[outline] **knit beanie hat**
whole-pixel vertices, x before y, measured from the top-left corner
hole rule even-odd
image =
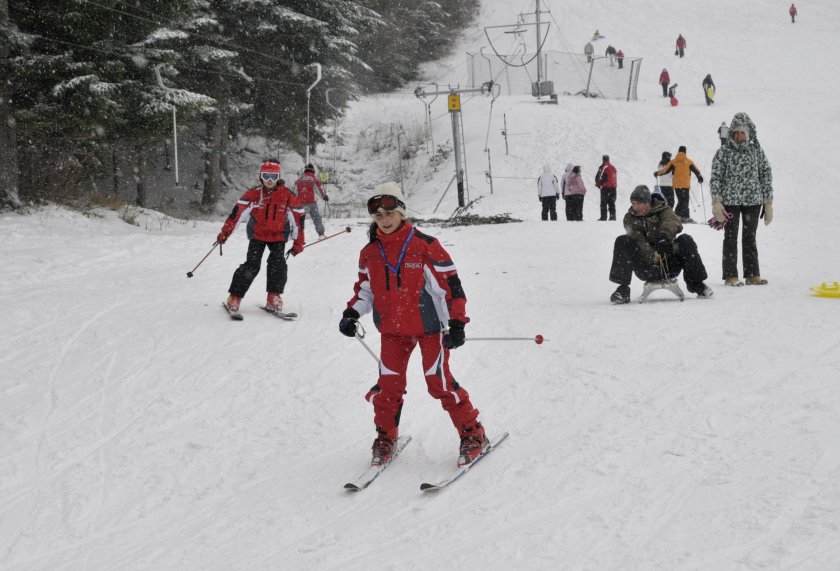
[[[687,151],[685,146],[680,146],[678,150],[678,152],[686,153]]]
[[[387,195],[394,197],[402,203],[405,204],[405,200],[399,186],[396,182],[391,181],[375,186],[372,196]],[[395,210],[399,211],[403,217],[407,216],[405,208],[399,205]]]
[[[631,202],[636,202],[644,204],[651,204],[651,194],[649,188],[645,185],[637,185],[630,195]]]

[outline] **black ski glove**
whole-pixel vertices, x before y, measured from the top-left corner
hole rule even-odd
[[[324,202],[329,202],[329,198],[326,194],[323,198]]]
[[[698,182],[702,184],[704,181],[703,177],[701,175],[697,175],[697,178]]]
[[[346,308],[343,313],[339,325],[339,331],[344,335],[348,337],[355,337],[357,330],[357,321],[360,317],[360,314],[355,310],[351,308]]]
[[[444,334],[443,341],[444,346],[449,349],[454,349],[461,346],[465,343],[465,323],[459,320],[451,319],[449,322],[449,330]]]
[[[656,242],[656,250],[662,255],[666,257],[672,257],[674,253],[673,247],[673,243],[666,234],[660,233],[658,238]]]

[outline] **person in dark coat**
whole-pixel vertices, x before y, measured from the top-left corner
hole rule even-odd
[[[704,298],[712,297],[713,291],[703,282],[708,276],[695,242],[690,235],[680,234],[683,228],[679,218],[663,199],[654,200],[647,186],[639,184],[630,195],[631,205],[623,220],[626,234],[616,237],[609,280],[619,285],[609,300],[615,304],[630,303],[630,284],[633,274],[643,281],[656,281],[673,278],[683,272],[688,291]]]
[[[710,74],[706,74],[708,75],[703,79],[702,84],[705,99],[707,106],[708,106],[714,103],[714,96],[716,88]]]
[[[609,58],[610,66],[614,66],[615,64],[616,50],[612,45],[610,45],[606,48],[605,55]]]

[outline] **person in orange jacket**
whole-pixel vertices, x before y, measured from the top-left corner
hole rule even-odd
[[[235,271],[228,291],[229,295],[224,304],[231,313],[238,313],[241,301],[259,272],[266,247],[270,253],[267,260],[266,307],[269,311],[281,312],[283,304],[282,295],[287,279],[287,266],[284,255],[285,240],[284,229],[288,222],[293,240],[291,254],[296,256],[303,251],[305,240],[300,221],[302,213],[297,199],[285,185],[281,175],[281,165],[275,161],[266,161],[261,165],[259,173],[260,186],[247,190],[236,203],[217,237],[218,244],[224,244],[233,232],[240,218],[247,212],[247,235],[249,242],[246,259]]]
[[[689,196],[691,181],[691,173],[694,173],[699,183],[703,183],[703,177],[694,162],[686,156],[686,146],[680,146],[677,155],[662,168],[654,173],[655,177],[661,176],[667,173],[673,173],[673,180],[672,182],[677,199],[677,204],[675,212],[681,219],[683,223],[693,223],[694,221],[690,218],[689,205]]]

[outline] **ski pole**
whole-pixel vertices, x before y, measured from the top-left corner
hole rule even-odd
[[[380,360],[365,342],[364,339],[365,335],[365,331],[363,327],[359,321],[354,320],[357,326],[355,337],[376,362],[379,364]]]
[[[704,217],[702,219],[707,220],[706,210],[705,205],[705,200],[703,187],[703,183],[701,181],[699,184],[700,188],[701,196],[703,207]]]
[[[304,248],[305,249],[311,246],[316,245],[330,239],[345,233],[350,233],[352,229],[348,225],[344,230],[325,237],[324,238],[310,244],[305,245]],[[291,250],[284,255],[287,260],[291,254]]]
[[[187,272],[187,278],[193,278],[193,273],[209,256],[218,245],[220,250],[220,255],[222,255],[222,248],[220,242],[214,242],[213,246],[211,249],[192,270]]]
[[[544,338],[540,333],[534,337],[467,337],[465,341],[532,341],[539,345],[548,340]]]

